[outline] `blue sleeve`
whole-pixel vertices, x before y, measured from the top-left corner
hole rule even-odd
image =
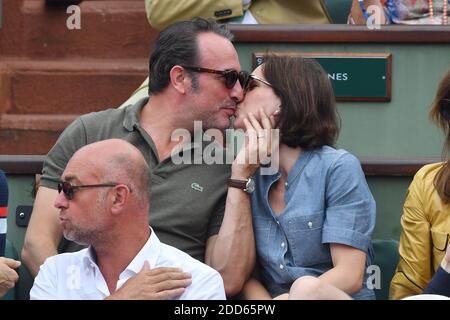
[[[371,237],[375,225],[376,211],[376,207],[375,202],[367,184],[365,177],[358,159],[349,153],[343,153],[330,168],[327,179],[326,190],[326,213],[322,237],[322,243],[338,243],[347,245],[361,250],[367,253],[371,245]]]
[[[426,288],[424,289],[423,294],[436,294],[445,296],[450,297],[450,273],[447,273],[440,265],[437,271]]]

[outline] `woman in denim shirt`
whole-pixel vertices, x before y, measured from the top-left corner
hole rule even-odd
[[[246,93],[244,101],[239,104],[234,127],[246,129],[247,162],[242,166],[255,169],[259,166],[248,164],[252,153],[257,154],[267,148],[272,152],[270,167],[274,167],[278,155],[280,160],[275,165],[277,170],[270,172],[267,167],[260,167],[255,175],[255,190],[251,195],[254,232],[259,265],[260,281],[251,278],[245,286],[243,296],[252,299],[279,298],[302,299],[314,298],[331,299],[375,299],[374,292],[366,286],[366,268],[372,261],[371,235],[375,224],[376,207],[358,159],[345,150],[333,148],[339,129],[339,120],[332,87],[327,75],[318,63],[309,58],[270,56],[263,65],[254,70],[244,88]],[[272,128],[279,129],[279,144],[267,130]],[[257,141],[258,150],[251,148],[251,137]],[[263,163],[262,157],[258,157],[258,162]]]

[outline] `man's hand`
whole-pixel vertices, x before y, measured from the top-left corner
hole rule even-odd
[[[18,281],[19,277],[17,273],[14,269],[17,269],[21,264],[22,262],[11,259],[3,257],[0,257],[0,297],[6,294],[7,291],[15,286],[15,283]]]
[[[161,267],[161,268],[150,269],[149,261],[145,261],[142,270],[137,274],[126,281],[124,285],[106,299],[131,300],[161,300],[174,298],[180,296],[184,292],[186,287],[190,285],[192,281],[190,274],[184,272],[178,268]]]
[[[447,249],[446,254],[443,259],[441,263],[441,267],[448,273],[450,273],[450,243],[448,246],[447,244]]]

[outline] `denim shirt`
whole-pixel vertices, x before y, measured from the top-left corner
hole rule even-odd
[[[262,281],[272,296],[287,293],[295,280],[302,276],[309,275],[317,277],[334,267],[333,266],[329,244],[336,243],[347,245],[366,252],[366,267],[372,264],[373,254],[371,243],[371,236],[375,225],[376,211],[375,202],[366,182],[359,160],[345,150],[337,150],[327,146],[311,150],[303,150],[289,174],[287,180],[288,186],[285,192],[285,200],[286,206],[278,216],[272,210],[268,200],[269,188],[280,179],[281,174],[263,175],[258,172],[255,177],[256,188],[252,196],[253,225]],[[374,291],[366,287],[366,280],[369,275],[365,272],[363,288],[352,297],[356,299],[375,299]]]

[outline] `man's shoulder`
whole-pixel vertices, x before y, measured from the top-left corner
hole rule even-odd
[[[207,276],[220,275],[216,270],[204,263],[192,257],[188,254],[172,246],[162,243],[161,244],[161,249],[160,254],[158,258],[158,267],[162,266],[169,267],[176,267],[181,268],[185,272],[190,272],[194,276]]]
[[[127,107],[123,108],[109,108],[104,110],[83,114],[77,118],[84,124],[89,124],[104,125],[108,124],[108,122],[112,121],[123,120],[126,114]]]
[[[61,268],[65,268],[68,266],[77,266],[81,264],[86,254],[87,248],[74,252],[70,252],[58,254],[54,256],[48,257],[45,261],[43,265],[45,267],[53,266],[57,269]]]
[[[184,272],[190,273],[192,278],[192,282],[187,289],[179,299],[184,300],[197,300],[226,299],[223,279],[219,273],[219,272],[207,265],[193,258],[180,250],[168,245],[161,244],[161,248],[157,262],[156,267],[174,267],[179,268]]]
[[[148,98],[143,98],[133,104],[131,104],[118,108],[109,108],[104,110],[81,115],[75,122],[83,126],[85,131],[94,133],[101,132],[107,133],[108,132],[118,132],[123,130],[130,131],[137,122],[139,122],[139,117],[140,110],[144,107],[148,100]]]

